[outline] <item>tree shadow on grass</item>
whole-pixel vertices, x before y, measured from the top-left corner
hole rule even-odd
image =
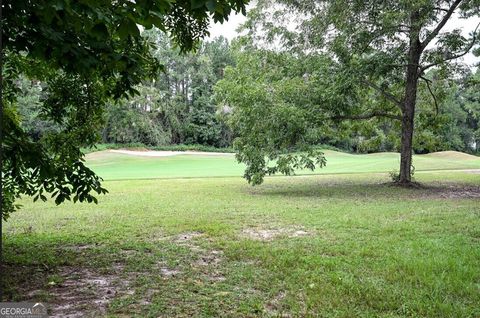
[[[480,186],[471,184],[446,182],[437,182],[419,183],[417,187],[409,188],[399,186],[389,182],[374,180],[348,181],[344,180],[334,181],[314,180],[303,179],[301,183],[292,179],[293,182],[267,183],[261,186],[248,189],[249,195],[254,195],[281,198],[308,198],[329,199],[352,200],[376,200],[380,199],[403,200],[444,199],[473,199],[480,198]]]

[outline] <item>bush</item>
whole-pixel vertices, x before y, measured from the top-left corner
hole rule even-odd
[[[389,172],[389,175],[391,179],[394,183],[398,183],[400,180],[400,173],[396,170],[392,170],[394,171]],[[412,164],[411,174],[410,175],[413,182],[414,180],[414,178],[413,177],[415,172],[415,168]]]

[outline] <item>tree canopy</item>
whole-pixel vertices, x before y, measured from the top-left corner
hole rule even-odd
[[[249,39],[243,45],[245,50],[259,50],[275,56],[273,64],[271,57],[260,57],[253,63],[268,75],[277,70],[280,75],[272,80],[258,74],[263,82],[254,88],[246,84],[245,88],[248,92],[244,96],[235,89],[235,83],[246,83],[245,70],[238,68],[230,74],[230,85],[225,81],[219,86],[225,101],[236,110],[243,126],[237,149],[239,160],[247,162],[247,171],[261,175],[276,169],[268,169],[261,158],[269,155],[272,164],[285,162],[275,160],[287,154],[301,159],[308,143],[305,133],[294,130],[303,122],[303,128],[326,131],[335,126],[342,125],[342,121],[383,119],[400,126],[400,141],[401,160],[399,181],[403,184],[411,184],[414,123],[419,120],[416,110],[420,82],[424,84],[431,104],[438,104],[427,71],[435,69],[437,78],[448,79],[462,70],[458,59],[478,45],[477,28],[468,36],[463,36],[460,29],[445,30],[445,25],[455,14],[459,19],[479,16],[480,4],[477,0],[415,1],[295,1],[285,0],[279,1],[261,0],[249,14],[249,18],[245,26]],[[283,144],[264,146],[270,139],[287,141],[291,145],[302,145],[301,149]],[[256,109],[269,102],[276,104],[267,111]],[[282,62],[286,53],[299,62]],[[292,169],[297,163],[293,158],[288,165]],[[259,102],[271,96],[273,100]],[[276,129],[271,129],[270,124],[275,124]],[[281,171],[292,171],[282,167]]]

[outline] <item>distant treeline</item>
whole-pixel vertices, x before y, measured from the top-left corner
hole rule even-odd
[[[237,60],[241,46],[231,45],[222,37],[203,42],[195,53],[181,54],[177,48],[173,47],[166,36],[157,31],[144,32],[146,38],[155,43],[154,55],[164,67],[154,80],[147,81],[137,87],[138,95],[115,103],[109,103],[104,112],[104,128],[98,132],[100,143],[109,144],[108,148],[131,146],[146,147],[164,150],[191,150],[214,151],[218,149],[231,152],[235,133],[229,126],[229,114],[235,111],[227,104],[218,100],[215,95],[215,86],[219,80],[224,79],[224,71],[228,68],[243,67]],[[417,114],[419,118],[414,147],[415,152],[422,153],[445,150],[454,150],[466,152],[478,152],[480,148],[480,72],[473,73],[466,71],[462,77],[448,83],[437,83],[436,88],[441,96],[437,110],[433,105],[430,95],[426,87],[422,87],[418,99],[419,109]],[[386,151],[397,151],[399,146],[399,130],[395,123],[383,122],[375,125],[359,122],[345,122],[338,126],[338,130],[328,130],[315,143],[346,151],[363,153]],[[19,86],[22,93],[17,100],[23,128],[35,139],[41,139],[48,131],[58,129],[59,123],[53,123],[43,119],[41,105],[46,84],[21,78]],[[431,79],[435,82],[435,74],[431,73]],[[243,50],[242,55],[249,54]]]

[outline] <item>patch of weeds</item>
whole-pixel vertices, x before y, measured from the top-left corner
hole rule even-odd
[[[401,184],[400,181],[400,174],[397,169],[392,171],[390,171],[389,174],[390,178],[394,184]],[[415,166],[411,165],[410,177],[412,181],[412,182],[410,183],[415,184],[414,173],[415,175]]]

